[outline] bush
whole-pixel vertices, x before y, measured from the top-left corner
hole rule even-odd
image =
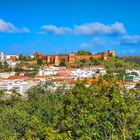
[[[92,55],[92,53],[87,51],[81,50],[80,50],[76,53],[79,55]]]
[[[37,64],[40,65],[42,65],[43,64],[43,60],[40,58],[37,59]]]

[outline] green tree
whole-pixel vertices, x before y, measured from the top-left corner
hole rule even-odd
[[[1,61],[0,63],[0,69],[4,68],[3,67],[3,65]]]
[[[79,55],[92,55],[92,53],[84,50],[80,50],[76,53]]]
[[[140,99],[139,101],[140,94],[139,90],[133,89],[134,90],[123,89],[117,84],[118,80],[118,77],[110,74],[103,76],[99,77],[98,81],[94,81],[92,85],[87,85],[87,80],[77,81],[71,89],[67,89],[63,86],[58,88],[54,87],[55,85],[49,82],[35,86],[29,89],[25,97],[21,96],[13,90],[13,93],[9,96],[4,95],[4,92],[0,92],[0,131],[0,139],[21,139],[25,140],[40,139],[62,140],[67,139],[67,140],[80,139],[90,140],[94,139],[103,140],[136,140],[140,139]]]
[[[25,56],[21,54],[19,56],[19,60],[24,61],[26,61],[26,56]]]
[[[86,59],[84,59],[80,60],[81,63],[85,64],[86,63]]]
[[[9,68],[9,66],[7,62],[8,61],[4,61],[3,66],[5,69]]]
[[[139,76],[137,72],[131,72],[131,75]]]
[[[41,66],[43,64],[43,60],[40,58],[37,59],[37,64]]]
[[[92,57],[90,57],[90,60],[93,65],[100,65],[100,60],[98,59],[96,59]]]
[[[60,66],[67,66],[66,61],[64,60],[62,60],[59,65]]]

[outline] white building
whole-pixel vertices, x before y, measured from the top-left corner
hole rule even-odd
[[[49,76],[54,75],[58,75],[58,73],[60,70],[64,70],[67,68],[65,67],[56,67],[52,66],[48,66],[46,67],[40,68],[39,70],[38,75],[43,76]]]
[[[2,72],[4,73],[0,73],[0,77],[3,78],[9,78],[11,76],[15,76],[16,72]]]
[[[128,75],[127,77],[126,75],[126,80],[130,82],[140,82],[140,77],[138,76],[132,75]]]
[[[4,62],[5,60],[5,56],[3,52],[1,52],[0,55],[0,62]]]
[[[95,73],[96,72],[89,70],[85,70],[77,69],[75,70],[69,71],[69,75],[76,79],[79,78],[87,78],[92,77]]]
[[[7,93],[9,94],[13,91],[11,90],[14,90],[24,96],[28,89],[29,89],[33,86],[37,85],[40,81],[39,80],[27,79],[8,79],[0,81],[0,90],[2,90]]]
[[[124,87],[128,89],[134,89],[136,87],[136,83],[127,83],[129,84],[125,84],[121,87]]]
[[[10,60],[12,57],[16,57],[14,58],[19,59],[19,55],[5,55],[6,60]]]
[[[140,70],[134,70],[136,69],[128,70],[130,69],[126,70],[126,73],[130,73],[130,76],[129,74],[126,78],[127,81],[134,82],[140,82]],[[132,75],[133,71],[134,72],[138,74],[138,76],[134,75]]]
[[[14,62],[10,60],[8,61],[7,62],[9,66],[9,67],[13,68],[17,67],[15,66],[21,62],[17,61]]]
[[[134,72],[138,74],[139,78],[140,76],[140,70],[133,69],[129,70],[131,69],[127,69],[126,72],[126,73],[130,73]]]
[[[2,51],[0,54],[0,62],[8,61],[9,59],[9,61],[13,58],[19,59],[19,55],[5,55]]]

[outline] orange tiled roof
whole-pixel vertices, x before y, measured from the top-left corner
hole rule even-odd
[[[48,76],[37,76],[34,78],[46,78],[47,80]]]
[[[29,79],[31,77],[25,76],[9,76],[11,77],[7,78],[7,80],[11,80],[22,79]]]

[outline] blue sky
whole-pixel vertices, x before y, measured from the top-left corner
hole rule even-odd
[[[94,53],[101,52],[105,51],[109,49],[113,49],[117,50],[117,55],[121,56],[126,55],[135,55],[140,56],[140,0],[0,0],[0,51],[9,54],[18,54],[22,53],[27,55],[39,51],[45,54],[48,53],[65,53],[74,52],[80,49],[88,50]]]

